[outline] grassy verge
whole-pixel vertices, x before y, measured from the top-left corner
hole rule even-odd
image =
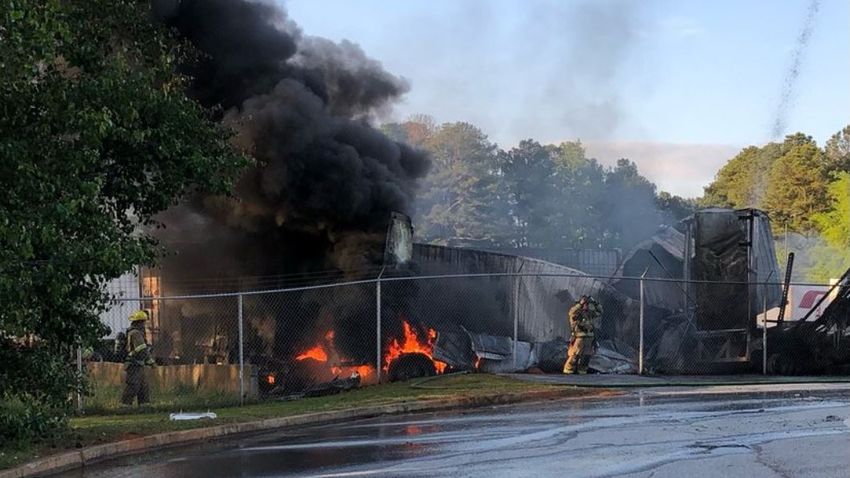
[[[77,448],[164,432],[317,412],[397,403],[415,400],[430,400],[444,398],[475,397],[517,392],[558,391],[566,396],[599,393],[585,390],[527,382],[504,377],[485,374],[469,374],[440,377],[435,379],[366,387],[357,390],[336,395],[283,402],[271,401],[242,407],[210,408],[220,417],[214,421],[193,421],[173,422],[168,420],[168,413],[163,411],[149,412],[141,410],[134,413],[93,415],[71,418],[71,431],[67,437],[52,443],[32,444],[5,444],[0,447],[0,469],[8,468],[36,458]]]
[[[151,403],[145,406],[141,411],[145,412],[164,411],[174,412],[181,410],[205,410],[213,407],[218,408],[239,405],[239,395],[213,392],[201,392],[191,387],[180,387],[164,390],[152,386],[151,395]],[[120,400],[124,386],[93,384],[91,394],[85,398],[85,409],[87,415],[101,415],[117,413],[129,413],[126,409],[122,410]]]

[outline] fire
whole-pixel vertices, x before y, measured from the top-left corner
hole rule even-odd
[[[324,342],[320,341],[320,343],[294,358],[300,361],[311,359],[317,362],[325,364],[328,368],[329,373],[334,376],[347,376],[354,373],[358,374],[363,382],[367,383],[375,380],[376,376],[374,367],[370,365],[339,365],[348,362],[339,357],[333,343],[335,335],[334,330],[329,330],[324,336]]]
[[[296,357],[296,360],[314,359],[320,362],[327,362],[328,356],[325,350],[319,345],[317,345],[304,353]]]
[[[435,329],[428,329],[427,334],[427,341],[424,342],[420,340],[412,326],[405,320],[403,321],[404,337],[401,343],[398,339],[393,339],[389,345],[386,353],[384,357],[383,366],[384,371],[388,370],[390,363],[403,354],[410,353],[420,353],[429,357],[433,362],[438,373],[443,373],[447,364],[433,359],[433,348],[437,335]]]
[[[374,375],[374,369],[375,368],[370,365],[363,365],[356,367],[355,370],[361,377],[365,379],[366,378]]]

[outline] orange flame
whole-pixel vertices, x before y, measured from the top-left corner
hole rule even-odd
[[[359,374],[363,383],[368,383],[372,382],[377,378],[372,365],[340,365],[340,363],[345,363],[345,359],[339,357],[333,343],[335,335],[334,330],[329,330],[324,336],[324,343],[323,341],[301,354],[295,357],[296,360],[301,361],[311,359],[325,364],[330,374],[336,376],[347,376],[353,373]]]
[[[435,329],[428,329],[427,334],[428,334],[427,341],[424,342],[420,340],[416,332],[405,319],[403,322],[404,336],[402,343],[397,339],[393,339],[389,345],[383,361],[383,370],[387,371],[391,362],[403,354],[410,353],[420,353],[430,358],[433,362],[438,373],[443,373],[447,364],[433,359],[433,346],[437,336]]]
[[[317,345],[304,353],[296,357],[296,360],[314,359],[320,362],[327,362],[328,356],[325,350],[319,345]]]

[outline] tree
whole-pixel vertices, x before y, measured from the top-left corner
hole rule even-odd
[[[836,180],[829,185],[828,194],[831,209],[814,215],[813,221],[820,232],[823,244],[816,248],[813,255],[815,264],[809,275],[809,279],[824,282],[829,279],[838,277],[850,267],[850,173],[844,172],[838,174]]]
[[[698,208],[698,202],[694,199],[687,199],[663,191],[658,194],[656,201],[657,208],[665,215],[665,222],[669,224],[675,224],[687,217],[695,213]]]
[[[827,142],[825,148],[826,159],[830,171],[837,171],[850,172],[850,124],[831,137]]]
[[[799,134],[787,136],[782,148],[782,154],[775,162],[771,168],[763,206],[770,213],[774,226],[787,225],[791,230],[802,233],[812,232],[815,225],[813,219],[814,215],[829,210],[829,202],[827,196],[827,188],[829,181],[824,155],[811,138]]]
[[[601,197],[599,207],[605,227],[600,246],[630,249],[636,242],[651,236],[662,222],[662,217],[656,205],[656,186],[640,174],[635,163],[622,157],[613,169],[609,170],[605,176],[604,193]]]
[[[544,146],[535,141],[528,139],[520,142],[518,146],[499,155],[499,161],[508,194],[508,201],[513,223],[513,229],[511,245],[515,247],[524,247],[541,248],[550,246],[552,237],[557,234],[557,225],[552,224],[550,220],[554,212],[560,206],[553,181],[555,166],[553,159],[554,148]]]
[[[416,147],[425,148],[429,139],[432,137],[436,129],[434,121],[430,116],[420,114],[418,115],[413,115],[404,122],[400,123],[387,123],[382,125],[381,129],[387,136],[396,141],[404,142]]]
[[[555,204],[549,221],[555,232],[551,247],[566,247],[570,248],[599,247],[598,238],[602,235],[604,222],[600,217],[601,212],[597,207],[602,194],[605,175],[604,169],[595,159],[587,158],[585,149],[579,141],[562,143],[553,149],[554,173],[552,179],[554,188],[553,195]]]
[[[702,207],[730,207],[734,208],[761,207],[767,185],[769,172],[775,162],[782,154],[781,144],[776,143],[770,143],[762,147],[750,146],[745,148],[719,170],[713,182],[705,188],[705,193],[699,202]]]
[[[422,146],[430,152],[433,162],[432,170],[423,183],[417,202],[417,215],[418,231],[426,242],[444,243],[458,238],[495,244],[501,242],[508,225],[507,209],[501,205],[497,189],[499,181],[495,152],[496,147],[479,128],[467,123],[460,122],[444,124],[438,127],[422,142]],[[420,131],[424,129],[415,126],[407,130]]]
[[[228,134],[182,92],[187,81],[175,71],[178,62],[191,60],[190,51],[163,28],[151,23],[148,2],[133,0],[70,2],[58,0],[22,0],[7,4],[0,17],[0,105],[0,186],[5,193],[0,198],[0,362],[0,400],[15,396],[29,404],[46,404],[60,417],[69,395],[80,383],[67,361],[73,347],[91,345],[105,332],[97,316],[109,300],[103,289],[106,282],[137,265],[152,263],[156,252],[155,242],[141,230],[154,223],[152,217],[195,188],[224,193],[246,161],[229,147]]]

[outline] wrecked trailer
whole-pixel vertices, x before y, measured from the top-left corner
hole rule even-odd
[[[685,282],[686,321],[693,326],[694,351],[693,356],[696,367],[705,371],[746,370],[750,368],[754,352],[762,349],[761,331],[755,321],[761,309],[777,307],[781,301],[780,275],[769,218],[765,212],[755,209],[730,209],[712,208],[699,211],[685,221],[685,246],[684,277],[692,282]]]
[[[618,290],[635,299],[639,298],[639,281],[626,278],[646,274],[644,285],[646,318],[645,323],[646,356],[645,362],[649,370],[659,373],[719,373],[752,370],[761,360],[762,332],[755,320],[762,309],[776,307],[781,301],[780,280],[769,216],[758,209],[738,209],[709,208],[701,210],[682,221],[683,234],[671,227],[661,227],[653,237],[639,244],[626,255],[622,269],[628,271],[612,282]]]
[[[791,322],[781,321],[767,331],[768,346],[767,371],[772,374],[791,375],[813,374],[842,375],[850,374],[850,269],[848,269],[820,300],[822,302],[831,295],[832,300],[820,316],[813,320],[809,320],[811,315],[818,307],[812,307],[811,312],[798,320]]]

